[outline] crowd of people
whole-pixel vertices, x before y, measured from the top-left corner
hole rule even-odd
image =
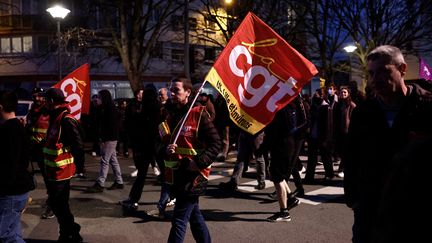
[[[251,135],[236,128],[230,120],[225,101],[220,95],[214,100],[211,94],[199,93],[197,102],[191,81],[181,77],[172,79],[169,88],[156,89],[152,84],[135,91],[135,98],[129,102],[121,100],[116,105],[109,90],[102,90],[92,97],[90,116],[93,146],[92,156],[100,155],[100,171],[93,185],[87,188],[88,193],[101,193],[105,190],[124,190],[123,176],[117,157],[120,148],[124,157],[129,157],[129,148],[137,171],[129,196],[118,203],[129,213],[137,211],[150,165],[161,183],[161,195],[156,209],[148,212],[150,216],[166,219],[165,211],[168,203],[175,201],[175,205],[168,242],[183,242],[188,223],[197,242],[211,242],[211,237],[199,207],[199,197],[205,193],[212,161],[225,161],[231,148],[238,150],[233,174],[228,181],[219,184],[220,190],[231,191],[237,190],[241,177],[248,169],[249,164],[254,160],[257,170],[257,190],[266,189],[266,177],[272,181],[276,191],[268,195],[278,202],[279,210],[266,220],[273,222],[291,222],[290,211],[300,203],[298,197],[305,197],[304,184],[330,184],[336,176],[344,179],[346,204],[354,211],[353,242],[392,242],[407,236],[407,232],[422,236],[422,229],[407,226],[400,218],[399,211],[407,201],[400,194],[401,190],[409,188],[402,183],[405,177],[414,178],[412,160],[419,164],[432,138],[432,93],[417,84],[405,84],[404,77],[407,67],[400,49],[392,46],[380,46],[371,52],[367,58],[369,76],[367,96],[358,90],[356,81],[339,87],[331,83],[315,91],[311,98],[298,96],[289,104],[277,112],[271,123],[259,133]],[[7,136],[6,141],[2,136],[0,149],[7,155],[1,165],[0,204],[5,205],[5,200],[16,200],[20,202],[15,211],[20,212],[24,208],[30,190],[34,189],[32,177],[27,168],[30,160],[36,162],[42,173],[47,189],[46,211],[40,216],[45,219],[56,217],[60,226],[59,242],[81,242],[80,225],[76,223],[69,207],[70,181],[72,177],[85,177],[83,130],[80,123],[71,116],[63,92],[55,87],[45,91],[37,87],[33,92],[34,104],[24,124],[14,117],[17,99],[12,92],[0,92],[1,134]],[[0,242],[11,238],[22,243],[19,212],[10,216],[2,209]],[[110,165],[114,175],[114,180],[110,187],[105,186]],[[409,221],[422,214],[420,206],[412,216],[403,216],[404,221]],[[315,172],[320,157],[325,171],[323,176]],[[305,169],[299,158],[301,151],[307,153],[308,158]],[[408,186],[417,187],[417,181],[413,179]],[[291,175],[296,189],[289,187]],[[338,170],[334,171],[334,161],[339,161]],[[5,230],[3,221],[7,222],[9,229]],[[301,179],[301,172],[305,172],[305,179]]]

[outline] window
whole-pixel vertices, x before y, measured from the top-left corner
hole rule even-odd
[[[211,31],[212,30],[214,31],[216,28],[216,23],[212,20],[211,16],[206,16],[204,20],[205,22],[205,28]]]
[[[13,4],[12,5],[11,0],[0,0],[0,15],[3,16],[8,15],[12,15],[12,9],[14,9]]]
[[[176,15],[172,15],[171,19],[171,23],[172,29],[176,31],[176,30],[180,30],[182,28],[183,24],[183,16]]]
[[[1,46],[1,53],[4,54],[15,53],[13,54],[22,53],[31,53],[33,50],[33,41],[31,36],[26,36],[22,37],[19,37],[1,38],[0,44]]]
[[[32,6],[31,5],[31,1],[29,0],[21,0],[22,2],[22,14],[25,15],[30,15],[32,11],[31,10]]]
[[[13,37],[12,39],[11,37],[12,43],[12,53],[17,53],[22,52],[22,38],[20,37]]]
[[[19,0],[21,1],[13,0],[0,0],[0,26],[7,27],[31,27],[30,19],[29,15],[37,14],[38,2],[41,2],[37,0]]]
[[[184,51],[180,49],[172,49],[171,52],[171,59],[174,61],[179,61],[183,62],[184,60]]]
[[[10,39],[8,38],[1,38],[1,43],[0,41],[1,47],[1,53],[10,53],[11,51]]]
[[[173,15],[171,18],[171,25],[173,30],[180,30],[184,29],[184,16],[177,15]],[[196,18],[190,17],[189,18],[189,29],[194,30],[196,30],[198,25],[197,20]]]
[[[23,51],[24,53],[28,53],[32,52],[33,48],[32,45],[33,45],[32,41],[32,37],[30,36],[27,36],[23,37]]]
[[[189,21],[189,28],[192,30],[196,30],[197,28],[197,19],[195,18],[191,18],[190,16]]]

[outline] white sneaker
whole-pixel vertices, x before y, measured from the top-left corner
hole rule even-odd
[[[342,178],[344,178],[344,172],[339,172],[337,175],[337,177]]]
[[[169,207],[174,206],[176,201],[175,197],[174,199],[170,200],[167,204],[166,206]]]
[[[154,168],[153,166],[153,171],[156,176],[159,176],[160,174],[160,173],[159,169],[155,166]]]
[[[138,171],[139,170],[136,170],[131,173],[131,177],[137,177]]]
[[[159,219],[164,220],[166,217],[164,212],[159,211],[159,209],[154,209],[156,210],[151,210],[145,213],[148,215],[152,217],[158,218]]]
[[[301,173],[305,173],[306,171],[306,169],[303,165],[302,168],[299,172]]]
[[[91,154],[94,158],[95,157],[97,156],[96,152],[93,151]]]

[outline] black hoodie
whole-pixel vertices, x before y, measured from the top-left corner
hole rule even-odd
[[[33,179],[28,169],[29,165],[29,138],[21,122],[16,118],[7,120],[0,125],[0,132],[1,136],[0,143],[0,196],[11,195],[20,195],[34,189]]]

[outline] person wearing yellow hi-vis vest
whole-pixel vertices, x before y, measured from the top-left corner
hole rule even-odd
[[[79,162],[84,163],[84,155],[83,132],[80,124],[70,113],[69,107],[62,90],[55,88],[51,88],[46,91],[45,95],[50,117],[50,124],[47,133],[46,141],[43,150],[46,175],[47,179],[48,201],[49,205],[57,218],[60,228],[59,237],[58,242],[82,242],[82,236],[79,234],[81,226],[75,222],[69,206],[70,184],[70,180],[75,173],[75,163]]]
[[[49,126],[49,112],[46,104],[45,97],[42,96],[45,90],[39,87],[35,87],[32,91],[32,96],[33,102],[30,110],[26,117],[26,129],[30,137],[30,159],[32,162],[36,161],[40,171],[43,177],[45,184],[47,184],[46,177],[44,161],[43,147],[45,143],[46,134]],[[41,216],[42,219],[50,219],[55,217],[50,207],[48,202],[46,202],[45,209]]]
[[[166,149],[167,157],[165,161],[165,179],[167,183],[172,183],[173,190],[176,200],[170,233],[168,242],[183,242],[189,221],[194,238],[198,242],[211,242],[210,234],[206,225],[202,214],[199,208],[199,196],[205,192],[207,182],[210,171],[210,166],[220,150],[221,142],[216,129],[210,119],[208,114],[203,106],[196,106],[191,109],[190,113],[186,116],[188,110],[192,102],[189,98],[192,91],[192,86],[190,80],[183,78],[176,78],[171,81],[170,91],[174,106],[168,116],[168,124],[174,138],[179,130],[180,131],[176,144],[172,143],[176,140],[172,137]],[[182,121],[186,119],[183,125]]]
[[[45,141],[47,130],[49,126],[49,119],[48,110],[46,106],[45,98],[42,95],[44,91],[42,88],[35,87],[32,91],[33,103],[29,112],[26,117],[26,128],[30,136],[30,142],[31,140],[30,149],[30,156],[32,161],[36,161],[40,170],[45,179],[45,176],[42,147]]]

